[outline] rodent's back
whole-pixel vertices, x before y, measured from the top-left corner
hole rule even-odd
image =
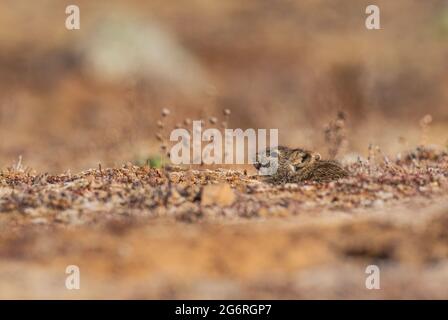
[[[309,181],[326,182],[335,180],[349,176],[348,173],[338,162],[329,160],[319,160],[297,172],[296,171],[295,178],[299,181]]]

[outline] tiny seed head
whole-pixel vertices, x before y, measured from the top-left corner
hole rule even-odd
[[[170,113],[169,109],[165,108],[163,108],[162,111],[162,115],[163,117],[167,117]]]

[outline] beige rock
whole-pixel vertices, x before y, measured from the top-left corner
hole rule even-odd
[[[226,206],[230,206],[235,200],[235,194],[231,187],[227,184],[219,184],[215,185],[208,185],[203,188],[201,198],[201,205],[211,205]]]
[[[266,218],[273,217],[287,217],[291,214],[290,213],[288,210],[288,209],[280,207],[274,207],[270,208],[261,208],[258,213],[260,217]]]

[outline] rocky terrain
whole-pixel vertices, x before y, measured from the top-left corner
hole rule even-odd
[[[420,147],[393,160],[383,159],[359,160],[345,167],[352,173],[349,178],[325,184],[308,183],[273,186],[262,181],[249,170],[217,170],[175,168],[159,169],[129,165],[114,169],[98,168],[75,174],[50,175],[33,173],[19,164],[2,172],[0,176],[0,273],[1,277],[0,298],[324,298],[447,298],[445,284],[448,279],[448,156],[446,152]],[[81,273],[81,290],[65,289],[65,270],[68,265],[78,265]],[[381,290],[369,290],[365,288],[366,266],[378,265],[381,271]]]

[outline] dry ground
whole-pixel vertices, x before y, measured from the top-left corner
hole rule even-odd
[[[64,27],[66,2],[57,0],[35,1],[0,1],[0,298],[426,298],[448,298],[448,237],[447,156],[441,151],[422,149],[406,154],[413,146],[435,144],[446,150],[448,135],[448,7],[446,1],[375,0],[381,11],[381,31],[368,31],[365,26],[367,0],[255,1],[76,0],[81,10],[81,30],[69,31]],[[140,166],[160,154],[160,143],[155,139],[161,108],[170,108],[163,132],[165,139],[176,125],[188,119],[226,121],[229,128],[278,128],[280,144],[306,148],[331,158],[330,148],[338,144],[327,140],[323,128],[342,110],[347,116],[344,137],[345,148],[337,154],[339,160],[352,158],[353,153],[367,157],[367,145],[380,146],[381,152],[369,160],[347,164],[353,176],[337,183],[271,186],[258,179],[250,168],[196,168],[192,170],[162,170]],[[69,291],[64,286],[66,265],[78,265],[81,270],[81,291]],[[381,290],[365,290],[365,267],[374,263],[381,267]],[[231,109],[231,117],[221,116],[224,109]],[[427,114],[432,115],[432,122],[422,123]],[[385,164],[382,153],[391,157]]]
[[[314,184],[270,186],[248,172],[223,170],[163,170],[127,165],[119,169],[96,169],[77,174],[50,175],[33,174],[18,165],[0,174],[1,193],[0,204],[0,297],[5,298],[427,298],[448,298],[446,284],[448,280],[448,156],[446,152],[421,148],[388,163],[359,161],[348,166],[353,175],[345,180],[321,185]],[[65,290],[65,267],[76,264],[81,269],[81,291]],[[372,264],[379,265],[381,272],[381,290],[365,289],[365,268]]]

